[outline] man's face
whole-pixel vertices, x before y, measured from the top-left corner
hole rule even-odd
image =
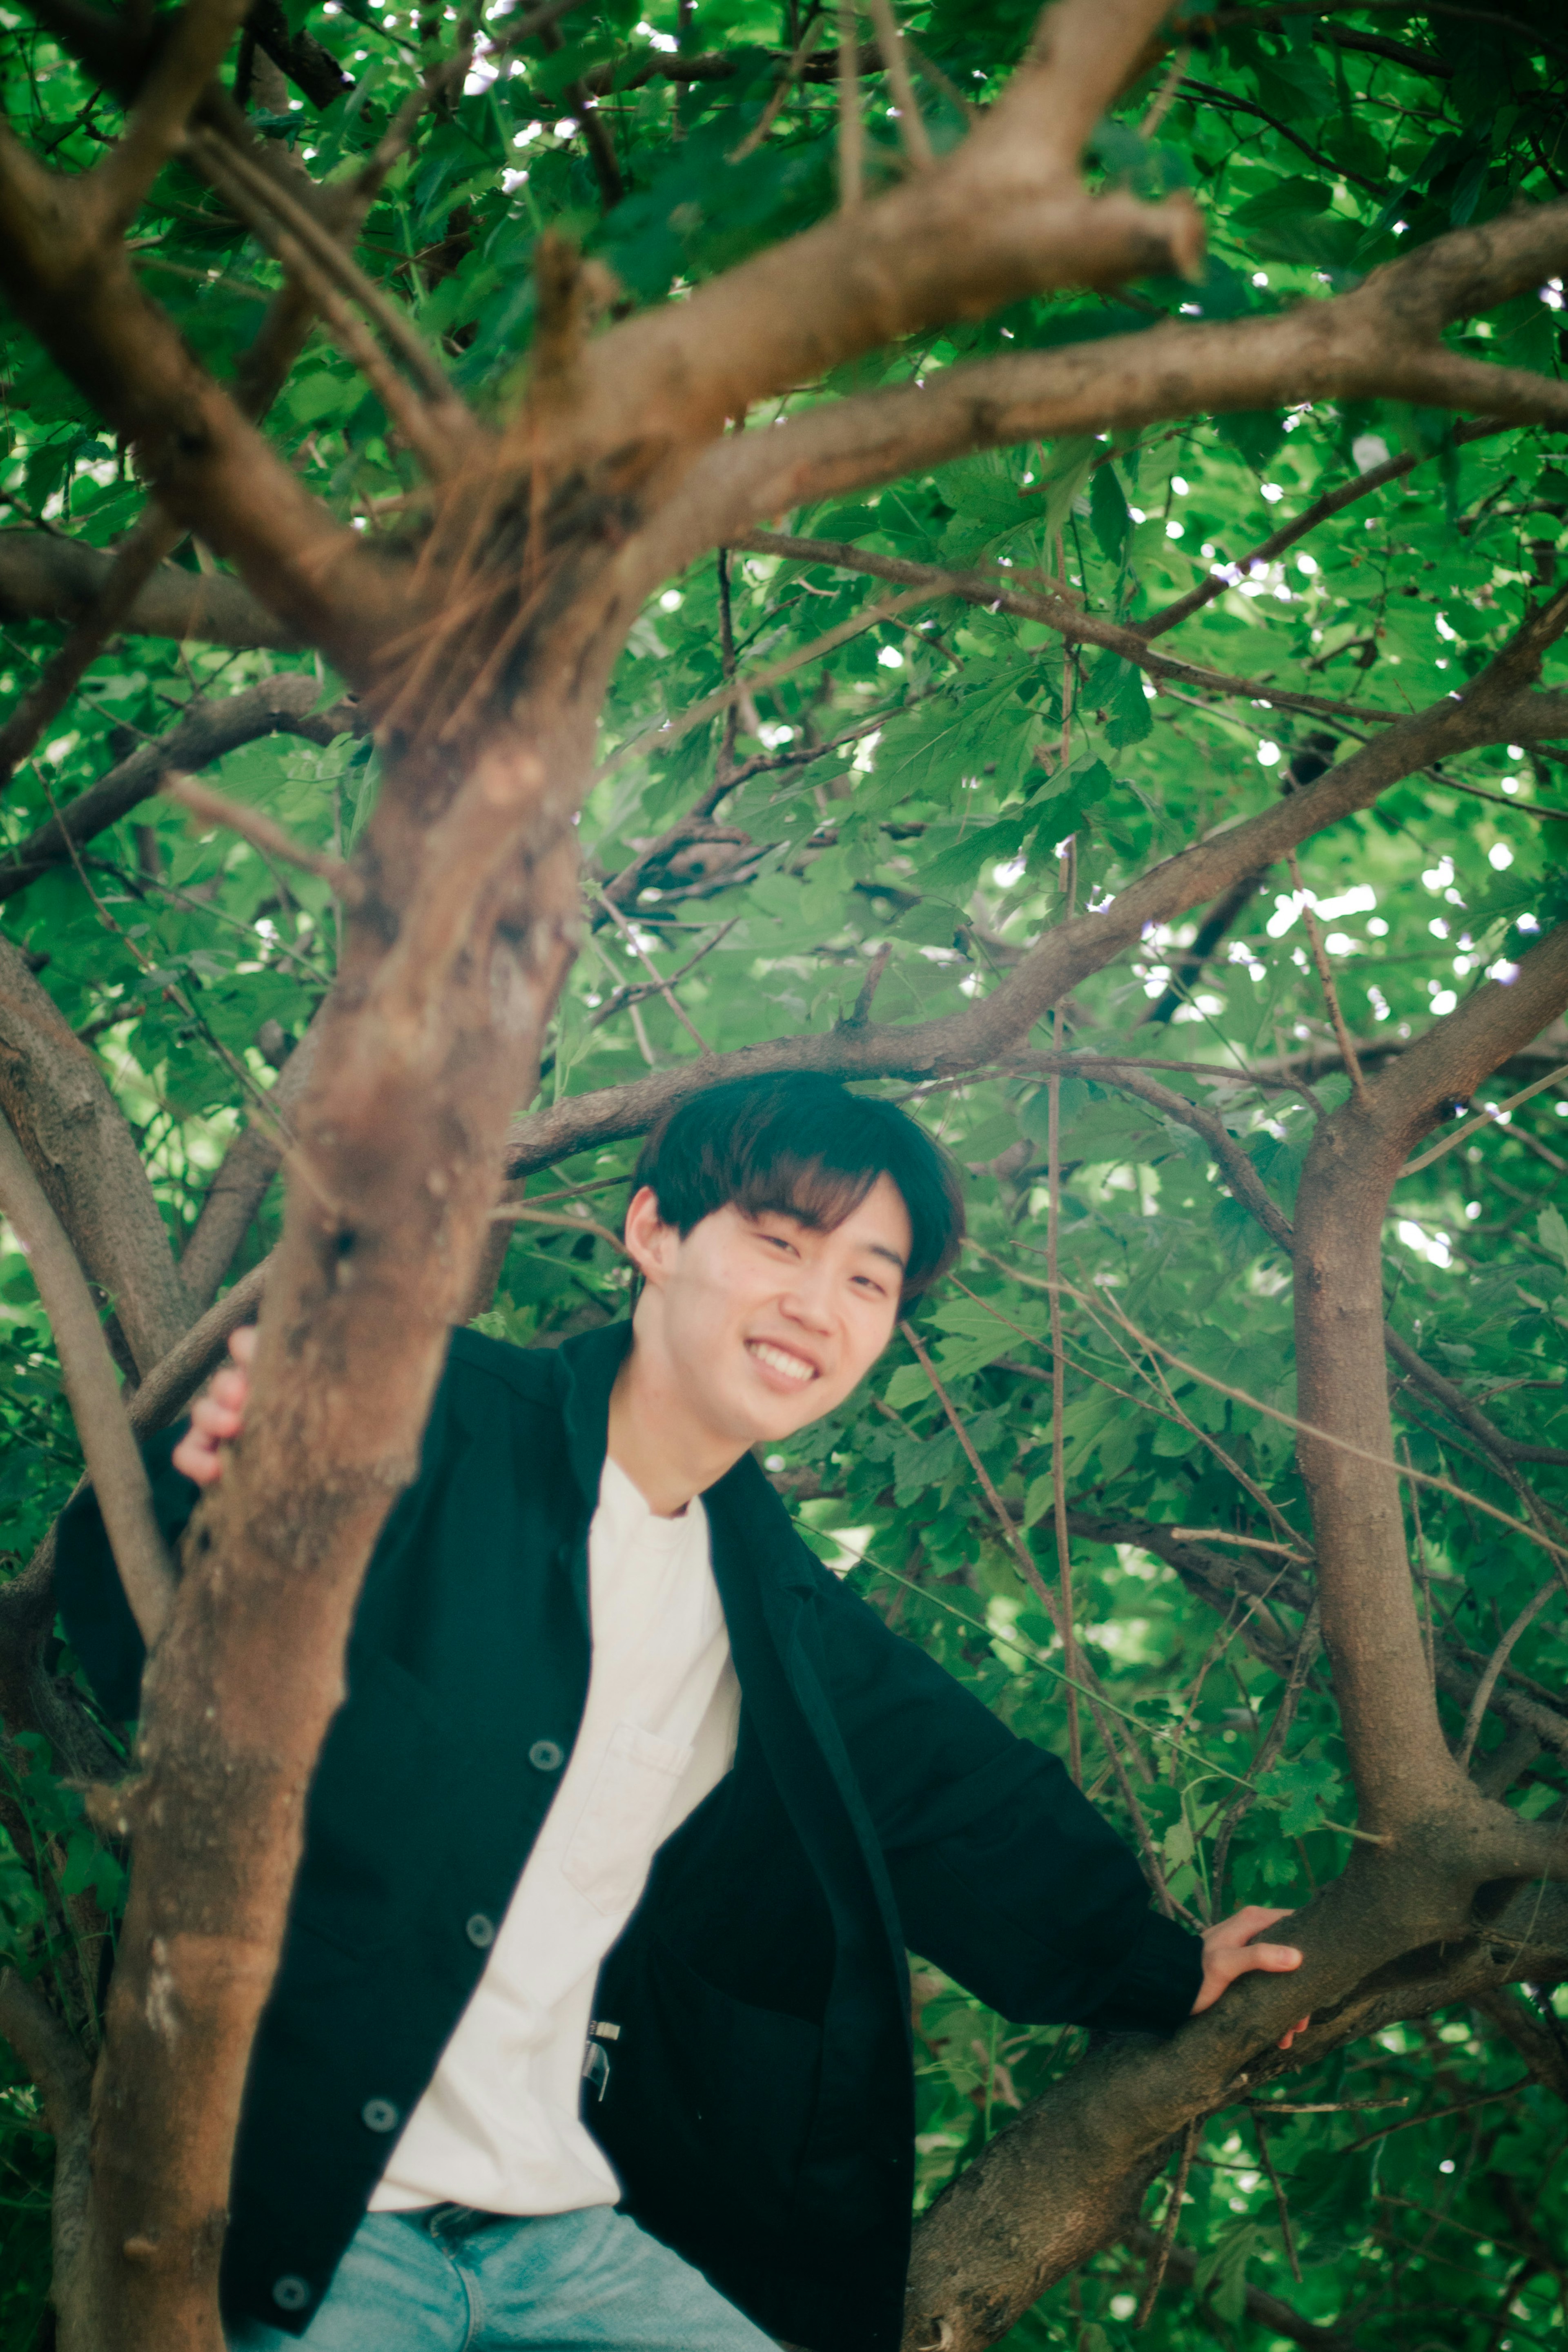
[[[634,1318],[637,1345],[686,1410],[714,1436],[742,1445],[783,1438],[836,1408],[867,1372],[893,1334],[912,1237],[908,1213],[899,1192],[884,1174],[844,1221],[831,1231],[814,1230],[786,1213],[768,1211],[751,1218],[731,1203],[704,1218],[685,1238],[659,1220],[654,1196],[646,1187],[632,1199],[626,1223],[627,1247],[646,1281]]]

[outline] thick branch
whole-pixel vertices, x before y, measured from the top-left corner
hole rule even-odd
[[[170,515],[235,562],[253,589],[287,625],[329,652],[347,675],[357,676],[403,608],[404,585],[316,499],[225,391],[201,369],[168,317],[141,289],[119,238],[102,238],[94,212],[77,184],[45,172],[10,133],[0,130],[0,281],[22,319],[98,410],[135,446],[143,474]]]
[[[232,575],[186,571],[175,563],[162,563],[141,589],[120,624],[124,631],[243,647],[291,649],[299,643]],[[21,529],[0,530],[0,622],[43,619],[74,625],[92,614],[114,560],[111,553],[49,532]]]
[[[139,1371],[146,1371],[174,1345],[191,1321],[191,1309],[136,1143],[91,1052],[78,1041],[13,944],[0,937],[0,1109],[8,1118],[88,1276],[110,1297]]]
[[[1568,925],[1531,949],[1511,988],[1488,982],[1319,1127],[1300,1189],[1295,1232],[1299,1407],[1303,1422],[1387,1460],[1386,1470],[1304,1432],[1297,1448],[1312,1499],[1319,1557],[1323,1629],[1364,1817],[1370,1829],[1398,1832],[1427,1817],[1458,1778],[1437,1716],[1406,1559],[1387,1393],[1381,1238],[1391,1188],[1414,1142],[1437,1122],[1450,1096],[1469,1094],[1500,1062],[1540,1033],[1568,1003]]]
[[[564,1099],[518,1123],[507,1139],[508,1170],[517,1176],[570,1152],[643,1132],[667,1107],[723,1078],[789,1068],[818,1068],[851,1078],[956,1076],[1014,1052],[1050,1006],[1140,939],[1146,923],[1170,923],[1188,908],[1216,898],[1243,876],[1276,862],[1287,849],[1363,806],[1411,771],[1483,742],[1529,740],[1540,731],[1542,711],[1568,725],[1568,698],[1523,690],[1541,656],[1533,634],[1528,631],[1459,697],[1398,721],[1300,792],[1152,868],[1099,913],[1071,918],[1047,930],[991,995],[942,1019],[899,1027],[843,1024],[826,1034],[778,1040],[663,1071],[618,1087]]]
[[[129,1601],[150,1649],[161,1630],[173,1589],[172,1570],[154,1518],[147,1476],[120,1399],[115,1372],[83,1274],[8,1122],[0,1122],[0,1203],[24,1248],[56,1342],[68,1396]]]
[[[974,450],[1043,436],[1133,427],[1167,417],[1277,406],[1307,399],[1386,396],[1473,411],[1500,422],[1568,422],[1568,383],[1466,360],[1436,341],[1442,325],[1524,292],[1568,266],[1568,199],[1448,235],[1374,273],[1355,290],[1265,318],[1204,325],[1173,320],[1134,334],[956,366],[915,383],[821,405],[768,429],[730,436],[704,454],[688,477],[682,501],[683,553],[741,533],[756,520],[852,487],[868,487]]]
[[[586,358],[581,402],[561,425],[560,464],[652,436],[683,446],[715,435],[758,399],[812,379],[852,357],[956,317],[977,317],[1025,294],[1069,284],[1103,284],[1150,272],[1190,271],[1202,247],[1198,215],[1183,198],[1146,205],[1124,194],[1089,197],[1076,175],[1082,145],[1092,125],[1164,11],[1165,0],[1061,0],[1046,15],[1036,51],[982,123],[932,171],[763,253],[695,290],[687,301],[643,313],[602,335]]]
[[[319,711],[319,688],[310,673],[285,673],[218,702],[193,701],[168,733],[141,746],[0,859],[0,901],[15,894],[54,866],[69,861],[71,844],[78,848],[158,792],[162,776],[172,769],[197,770],[248,742],[282,730],[325,746],[341,733],[361,731],[366,722],[356,704],[340,703]]]

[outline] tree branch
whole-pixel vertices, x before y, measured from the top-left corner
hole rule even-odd
[[[1441,1106],[1455,1091],[1466,1096],[1508,1055],[1537,1035],[1568,1002],[1568,925],[1539,941],[1521,961],[1514,987],[1486,983],[1320,1126],[1303,1173],[1295,1224],[1297,1358],[1301,1419],[1339,1444],[1302,1429],[1297,1445],[1317,1531],[1323,1629],[1364,1819],[1375,1830],[1398,1833],[1428,1818],[1456,1784],[1458,1772],[1438,1725],[1406,1554],[1385,1367],[1381,1238],[1389,1193],[1413,1143],[1441,1117]],[[1387,1460],[1386,1471],[1347,1452],[1348,1443]]]
[[[16,894],[52,867],[69,861],[72,845],[78,849],[159,791],[163,776],[172,770],[199,769],[247,743],[281,730],[325,746],[345,732],[361,733],[367,722],[357,704],[342,702],[319,711],[319,688],[312,673],[284,673],[217,702],[193,701],[168,733],[141,745],[0,859],[0,901]]]
[[[737,533],[732,544],[750,551],[778,554],[804,564],[830,565],[958,597],[974,604],[1040,621],[1059,631],[1067,641],[1094,645],[1117,653],[1155,677],[1166,677],[1214,692],[1268,701],[1270,706],[1321,716],[1351,718],[1370,723],[1387,723],[1401,713],[1281,689],[1269,683],[1214,670],[1150,650],[1141,632],[1084,611],[1069,597],[1051,595],[1015,585],[1007,572],[955,572],[863,550],[851,543],[823,541],[766,530]]]
[[[1172,320],[1136,333],[957,365],[906,385],[827,403],[768,429],[730,436],[707,449],[685,479],[678,519],[685,551],[738,537],[759,515],[776,515],[850,487],[867,488],[967,452],[1037,437],[1126,428],[1173,416],[1277,406],[1304,399],[1383,396],[1479,411],[1491,422],[1568,421],[1568,383],[1464,359],[1436,340],[1448,321],[1490,308],[1568,267],[1568,199],[1452,233],[1373,273],[1354,290],[1265,318],[1207,325]]]
[[[160,562],[140,587],[117,625],[124,631],[249,648],[294,649],[301,641],[266,610],[239,581],[227,574],[188,572],[172,562]],[[115,565],[115,553],[44,531],[0,529],[0,622],[41,618],[77,625],[98,614],[107,579]]]
[[[77,202],[89,208],[93,229],[99,239],[118,237],[127,226],[158,172],[183,149],[189,117],[223,59],[244,17],[249,0],[188,0],[152,54],[152,63],[133,101],[122,137],[102,163],[78,184]]]
[[[145,478],[171,516],[235,562],[253,589],[287,627],[326,650],[346,675],[357,677],[405,611],[406,584],[314,497],[223,388],[200,368],[168,317],[143,293],[119,238],[100,239],[78,184],[44,172],[10,132],[0,126],[0,282],[25,323],[101,414],[135,446]]]
[[[1555,621],[1537,615],[1461,696],[1397,721],[1305,788],[1148,870],[1102,911],[1061,920],[1047,930],[990,995],[943,1019],[897,1027],[866,1024],[718,1054],[615,1087],[564,1099],[514,1126],[507,1142],[507,1170],[515,1176],[575,1150],[643,1132],[665,1108],[721,1078],[791,1068],[820,1068],[848,1078],[943,1076],[978,1067],[1016,1051],[1048,1008],[1137,940],[1148,923],[1169,923],[1188,908],[1217,898],[1244,875],[1275,863],[1290,847],[1364,806],[1412,770],[1485,742],[1531,740],[1546,725],[1568,724],[1568,698],[1527,691]]]
[[[123,1114],[107,1087],[93,1054],[78,1040],[15,946],[0,937],[0,1103],[88,1277],[109,1297],[138,1370],[144,1373],[176,1343],[191,1319],[190,1308],[148,1176]]]
[[[813,379],[847,359],[957,315],[978,316],[1022,295],[1069,284],[1103,284],[1149,272],[1190,272],[1202,246],[1199,216],[1184,198],[1146,205],[1122,193],[1091,198],[1076,177],[1084,140],[1164,10],[1164,0],[1060,0],[1044,16],[1035,48],[983,122],[935,168],[700,285],[685,302],[641,313],[599,337],[585,359],[581,399],[559,424],[555,465],[651,436],[684,448],[716,435],[757,400]]]
[[[1544,2020],[1537,2017],[1507,1987],[1500,1986],[1477,1991],[1471,1998],[1471,2006],[1501,2032],[1525,2060],[1536,2080],[1568,2102],[1568,2040],[1559,2023],[1554,2031]]]
[[[173,1573],[154,1517],[147,1475],[120,1399],[115,1372],[81,1269],[8,1121],[0,1121],[0,1204],[28,1256],[30,1269],[57,1347],[65,1387],[130,1604],[150,1649],[157,1642],[173,1591]]]
[[[1403,478],[1438,452],[1418,447],[1388,459],[1319,498],[1248,552],[1237,558],[1235,568],[1249,573],[1254,565],[1268,563],[1325,520],[1362,499]],[[1136,633],[1149,640],[1179,625],[1228,590],[1230,578],[1211,571],[1209,577],[1145,621],[1134,625]],[[1455,428],[1451,445],[1461,446],[1507,429],[1500,424],[1485,420]]]

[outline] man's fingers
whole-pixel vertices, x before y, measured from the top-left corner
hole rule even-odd
[[[203,1436],[214,1441],[225,1440],[236,1434],[243,1423],[243,1412],[211,1396],[196,1400],[192,1411],[193,1428]]]
[[[254,1358],[258,1339],[257,1328],[254,1324],[238,1326],[229,1336],[228,1345],[231,1355],[240,1366],[248,1368]]]
[[[173,1468],[200,1486],[206,1486],[219,1475],[221,1464],[215,1448],[193,1429],[180,1442],[171,1456]]]
[[[1301,1966],[1302,1955],[1297,1948],[1280,1945],[1252,1945],[1246,1948],[1242,1956],[1249,1966],[1271,1970],[1290,1970]]]

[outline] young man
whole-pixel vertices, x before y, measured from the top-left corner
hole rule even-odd
[[[329,2352],[449,2352],[526,2345],[562,2352],[761,2352],[774,2334],[818,2352],[894,2352],[911,2219],[913,2102],[906,1945],[1010,2018],[1169,2032],[1245,1969],[1295,1967],[1297,1952],[1246,1939],[1284,1914],[1249,1909],[1197,1940],[1151,1911],[1136,1864],[1050,1755],[1021,1740],[815,1561],[752,1456],[843,1402],[885,1347],[899,1312],[956,1254],[963,1214],[954,1173],[926,1137],[893,1107],[802,1075],[719,1086],[674,1112],[647,1142],[624,1231],[642,1286],[632,1320],[530,1353],[456,1331],[417,1473],[373,1552],[349,1650],[348,1694],[321,1753],[281,1964],[255,2044],[235,2159],[223,2295],[233,2346]],[[141,1649],[89,1497],[63,1524],[57,1576],[67,1631],[110,1711],[135,1714]],[[172,1537],[242,1430],[245,1345],[190,1422],[152,1449],[156,1503]]]

